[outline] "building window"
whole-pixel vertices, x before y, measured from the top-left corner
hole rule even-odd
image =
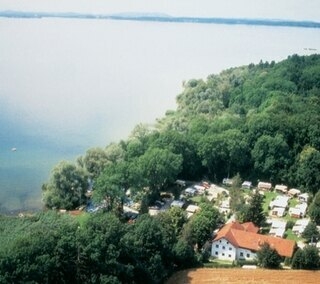
[[[240,257],[243,257],[243,252],[240,252]]]
[[[232,249],[232,247],[229,247],[230,252]]]
[[[218,255],[218,252],[216,250],[215,255]]]
[[[225,246],[222,246],[222,249],[225,249]]]
[[[223,254],[222,252],[222,256],[225,256],[224,252]]]
[[[231,255],[229,253],[228,257],[231,258]]]
[[[227,243],[228,244],[229,244],[228,240]]]
[[[219,242],[221,243],[221,239]]]
[[[249,257],[250,259],[250,254],[249,253],[246,255],[248,259]]]
[[[217,248],[219,248],[219,245],[214,246]]]

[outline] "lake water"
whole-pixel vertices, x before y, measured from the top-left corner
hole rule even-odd
[[[320,51],[320,29],[225,25],[218,25],[97,20],[59,19],[4,19],[0,20],[0,195],[0,211],[36,208],[41,208],[41,184],[46,181],[53,166],[62,159],[73,160],[92,146],[105,146],[111,142],[126,139],[135,125],[139,123],[153,123],[155,119],[164,115],[165,111],[176,107],[175,98],[182,90],[182,81],[194,78],[206,78],[209,74],[217,73],[227,68],[262,61],[281,60],[292,54],[309,54],[304,48],[315,48]]]

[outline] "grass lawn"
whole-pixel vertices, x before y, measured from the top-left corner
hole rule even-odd
[[[196,204],[200,204],[202,202],[203,196],[202,196],[196,195],[198,196],[194,196],[189,199]]]
[[[283,219],[288,222],[289,221],[291,221],[295,223],[298,219],[290,216],[288,213],[288,211],[285,216],[284,215]]]
[[[210,257],[209,262],[223,264],[232,264],[233,261],[227,260],[223,260],[212,257]]]
[[[299,202],[297,198],[291,198],[289,201],[289,207],[295,207],[298,203],[299,205]]]
[[[272,200],[273,199],[278,195],[276,192],[265,192],[264,196],[265,196],[263,203],[263,208],[264,212],[268,213],[269,211],[268,207],[270,203]]]
[[[284,233],[287,235],[286,239],[293,240],[297,242],[302,240],[302,238],[300,238],[296,235],[293,233],[291,229],[289,229]]]
[[[234,263],[233,261],[223,260],[216,259],[210,258],[209,262],[205,263],[204,262],[204,267],[209,268],[213,268],[222,267],[226,268],[231,267],[229,268],[234,267]]]

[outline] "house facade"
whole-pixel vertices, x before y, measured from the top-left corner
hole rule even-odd
[[[289,215],[294,218],[304,218],[306,215],[307,210],[308,206],[307,203],[300,203],[302,204],[298,204],[293,208],[289,208]]]
[[[258,190],[267,191],[271,190],[272,186],[272,185],[271,183],[263,182],[259,182],[258,185]]]
[[[250,181],[244,181],[242,184],[242,188],[247,189],[251,189],[252,187],[252,182]]]
[[[310,221],[309,219],[305,218],[306,219],[301,219],[297,220],[295,224],[292,229],[293,233],[294,233],[298,236],[302,236],[301,235],[309,223]]]
[[[226,239],[222,238],[212,244],[212,248],[211,255],[219,259],[224,260],[231,260],[229,261],[238,260],[254,260],[256,256],[256,253],[250,250],[243,248],[239,248],[235,246]]]
[[[275,219],[275,220],[272,221],[271,226],[269,233],[269,235],[281,238],[283,237],[286,230],[286,228],[287,222],[285,221]]]
[[[288,203],[290,198],[286,196],[278,195],[275,199],[270,202],[269,207],[271,210],[271,214],[272,216],[283,217],[288,206]]]
[[[276,191],[281,193],[286,194],[288,191],[288,187],[285,185],[276,185],[275,188]]]
[[[285,257],[292,257],[296,246],[295,242],[291,240],[288,240],[276,237],[258,234],[258,229],[252,222],[241,224],[238,222],[234,222],[227,224],[219,230],[213,240],[211,250],[211,255],[216,258],[223,260],[228,260],[232,261],[237,260],[254,260],[256,257],[256,253],[264,243],[267,243],[277,251],[280,256]]]
[[[296,197],[301,194],[301,191],[297,189],[293,188],[288,191],[288,195],[291,197]]]
[[[298,198],[300,202],[308,202],[309,197],[308,193],[304,193],[299,195],[298,194]]]

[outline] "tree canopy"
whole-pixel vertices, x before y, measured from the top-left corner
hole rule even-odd
[[[86,203],[86,199],[85,194],[88,188],[88,176],[87,172],[80,167],[78,167],[70,162],[62,161],[52,170],[51,176],[49,182],[43,185],[42,189],[43,193],[43,199],[45,206],[52,209],[53,208],[74,209],[79,206]]]
[[[314,246],[310,245],[306,245],[303,249],[298,249],[294,255],[293,259],[292,260],[292,268],[297,269],[306,269],[311,270],[318,269],[320,266],[320,259],[318,249]]]
[[[263,208],[263,194],[262,196],[259,192],[255,192],[251,197],[249,205],[243,206],[240,210],[240,215],[237,217],[243,222],[253,222],[256,226],[261,227],[265,224],[266,218]]]
[[[203,79],[191,79],[183,84],[183,91],[177,97],[177,109],[168,112],[151,127],[140,124],[136,126],[129,138],[118,143],[112,143],[105,148],[92,148],[75,163],[61,162],[53,170],[48,182],[43,185],[43,200],[47,208],[74,209],[86,202],[86,191],[93,183],[92,200],[105,203],[108,213],[91,215],[87,220],[77,221],[68,217],[44,215],[14,221],[18,228],[14,228],[6,221],[0,220],[5,226],[0,226],[0,282],[9,283],[80,283],[161,283],[174,270],[197,264],[196,254],[203,252],[221,218],[219,212],[210,204],[202,203],[200,211],[188,220],[180,209],[172,209],[156,217],[141,214],[135,223],[125,223],[118,209],[122,210],[125,194],[129,189],[141,205],[140,213],[147,211],[148,207],[161,197],[161,192],[172,189],[176,179],[191,180],[205,179],[214,182],[221,182],[223,178],[237,176],[239,180],[250,180],[255,183],[261,179],[274,183],[283,183],[310,193],[314,197],[308,213],[313,221],[318,224],[320,219],[320,129],[319,125],[320,115],[320,55],[301,56],[293,55],[280,62],[265,62],[229,69]],[[253,194],[246,204],[232,191],[232,208],[238,208],[240,221],[251,221],[262,227],[266,219],[262,206],[262,196],[258,193]],[[319,267],[319,257],[313,247],[307,246],[303,251],[298,250],[292,267],[312,269]],[[281,260],[271,247],[265,244],[258,253],[259,262],[262,267],[277,268]],[[6,238],[1,232],[7,232],[12,231]]]
[[[86,214],[76,217],[51,211],[28,217],[0,217],[0,283],[163,283],[167,276],[171,274],[174,270],[197,265],[194,249],[182,239],[171,239],[167,237],[172,233],[171,228],[176,228],[182,226],[178,221],[166,227],[164,221],[148,215],[141,215],[134,224],[124,222],[112,212],[104,212],[93,214]]]
[[[183,90],[177,97],[177,109],[168,112],[152,126],[140,124],[136,126],[127,140],[123,140],[118,143],[112,143],[105,148],[91,148],[79,161],[78,166],[88,173],[94,181],[104,179],[110,181],[110,177],[100,177],[107,174],[105,168],[124,162],[127,168],[125,188],[131,188],[139,191],[149,189],[144,198],[147,204],[153,202],[160,191],[170,186],[175,179],[194,180],[205,178],[218,183],[225,177],[239,175],[242,179],[254,181],[263,180],[273,183],[283,183],[315,195],[320,187],[319,171],[320,163],[320,129],[319,125],[320,111],[319,84],[316,80],[319,76],[320,55],[301,56],[293,55],[280,62],[262,62],[245,66],[227,69],[218,74],[209,75],[206,79],[191,79],[183,84]],[[72,201],[67,204],[55,201],[52,195],[45,193],[45,199],[49,206],[74,206]],[[52,180],[44,186],[44,192],[64,192]],[[123,181],[113,180],[113,187],[123,187]],[[61,172],[68,179],[68,175]]]
[[[264,243],[261,247],[257,252],[257,260],[260,267],[264,268],[268,268],[275,269],[280,267],[280,264],[282,259],[280,255],[278,254],[276,250],[271,247],[268,243]]]
[[[314,222],[318,225],[320,225],[320,191],[318,191],[309,207],[308,212],[311,219]]]

